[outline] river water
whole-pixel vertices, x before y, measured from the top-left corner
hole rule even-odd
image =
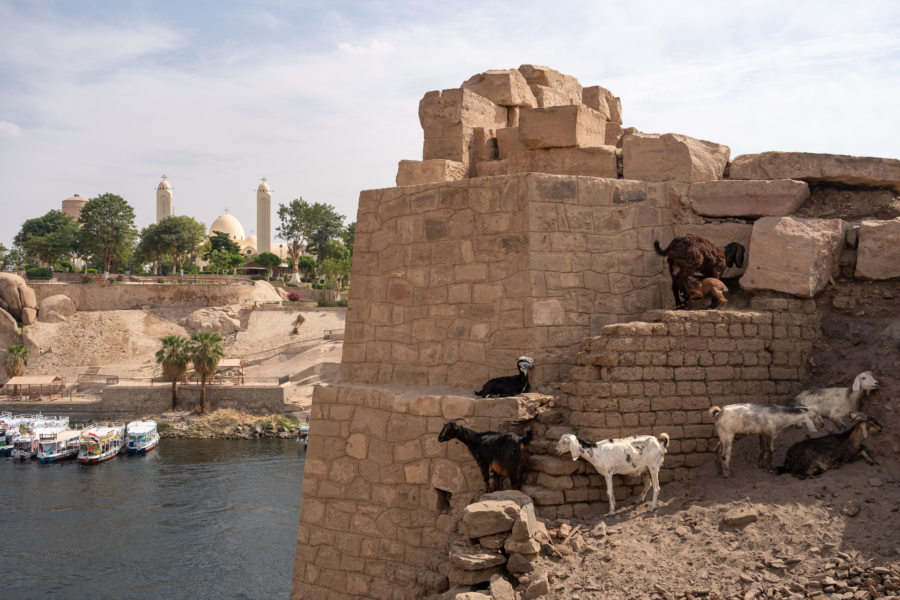
[[[53,599],[80,600],[181,598],[289,599],[305,457],[301,446],[291,440],[163,440],[157,449],[146,455],[120,457],[97,465],[80,465],[72,461],[51,465],[0,458],[0,598],[12,600]]]

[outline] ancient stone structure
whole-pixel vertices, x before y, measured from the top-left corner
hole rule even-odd
[[[806,354],[820,334],[820,315],[812,298],[841,273],[876,279],[897,277],[900,249],[894,217],[900,216],[900,160],[772,152],[729,159],[729,147],[679,134],[647,134],[623,125],[621,101],[602,86],[583,87],[575,78],[544,67],[527,65],[475,75],[456,89],[428,92],[418,106],[424,134],[423,161],[401,161],[395,188],[363,191],[361,195],[340,385],[315,389],[294,573],[293,598],[418,598],[470,580],[448,539],[463,531],[462,510],[484,489],[480,473],[462,443],[436,441],[444,420],[466,416],[473,430],[532,430],[534,437],[523,489],[534,499],[536,516],[562,518],[605,507],[605,486],[588,464],[555,456],[554,447],[561,434],[573,432],[588,439],[666,432],[672,439],[660,478],[667,482],[712,459],[713,431],[708,408],[739,402],[785,402],[800,388]],[[739,286],[756,294],[722,311],[673,312],[668,270],[652,244],[693,232],[723,245],[736,240],[748,249],[744,264],[725,271],[733,294]],[[489,377],[514,374],[515,358],[525,353],[538,359],[530,380],[536,393],[501,399],[478,399],[472,393]],[[629,495],[636,480],[616,483],[615,494]]]
[[[271,232],[271,189],[263,178],[257,189],[257,237],[258,241],[256,249],[257,253],[270,252],[272,247]]]
[[[162,180],[157,186],[156,201],[156,223],[174,215],[173,194],[172,188],[164,174]]]

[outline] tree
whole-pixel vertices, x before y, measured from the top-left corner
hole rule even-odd
[[[350,260],[350,252],[342,242],[335,240],[328,240],[321,249],[320,253],[322,261],[329,259],[346,260]]]
[[[23,344],[15,344],[7,347],[4,353],[3,364],[8,377],[12,377],[25,375],[26,371],[27,359],[29,351]]]
[[[324,253],[326,244],[342,236],[344,230],[343,225],[343,221],[344,217],[338,213],[331,205],[316,203],[313,207],[316,224],[307,247],[307,252],[316,256],[317,260],[321,263],[326,257]]]
[[[150,233],[153,247],[154,246],[172,258],[175,271],[179,271],[182,267],[184,260],[190,255],[197,252],[205,237],[205,226],[191,217],[185,216],[172,216],[164,219],[157,224]]]
[[[201,251],[201,255],[204,260],[210,260],[209,256],[212,252],[217,250],[224,251],[228,253],[237,254],[241,254],[241,248],[239,244],[230,237],[227,233],[219,231],[214,231],[208,238],[208,242],[203,244]]]
[[[24,253],[18,246],[15,246],[6,253],[3,259],[2,268],[4,271],[11,266],[15,270],[21,270],[26,263]]]
[[[255,257],[255,261],[259,266],[267,267],[269,280],[271,279],[272,273],[272,268],[281,265],[282,259],[272,252],[264,252],[259,254]]]
[[[230,273],[236,267],[244,262],[243,255],[228,252],[224,250],[214,250],[209,255],[209,265],[217,273]]]
[[[219,335],[211,332],[197,331],[191,334],[188,351],[195,370],[201,377],[201,412],[209,412],[209,404],[206,397],[206,383],[208,378],[215,374],[218,365],[224,356],[223,338]]]
[[[313,256],[300,256],[298,260],[298,267],[305,275],[307,279],[312,279],[314,278],[319,267],[319,265]]]
[[[286,241],[288,254],[291,260],[292,272],[291,282],[299,283],[297,261],[305,246],[308,252],[313,252],[317,246],[334,237],[340,230],[343,216],[339,215],[332,206],[320,203],[310,204],[300,198],[293,200],[289,205],[279,204],[278,215],[281,223],[277,230],[278,237]]]
[[[59,210],[51,210],[43,216],[27,220],[24,224],[14,240],[15,244],[22,248],[27,254],[36,258],[43,263],[51,266],[58,261],[71,255],[76,251],[78,239],[78,224],[72,217]]]
[[[81,251],[98,259],[103,264],[104,278],[108,278],[110,267],[113,263],[124,260],[128,255],[137,237],[137,231],[134,225],[134,210],[124,199],[117,195],[107,193],[91,199],[82,208],[79,220],[81,227],[79,234],[79,246]]]
[[[335,286],[338,291],[342,288],[344,280],[350,275],[350,261],[348,257],[346,258],[327,258],[322,264],[320,269],[322,273],[336,284]]]
[[[344,229],[341,235],[344,245],[348,250],[352,259],[353,248],[355,240],[355,232],[356,222],[354,221],[347,225]]]
[[[187,366],[190,361],[190,356],[188,350],[188,341],[185,337],[173,334],[161,338],[162,348],[156,352],[156,362],[162,366],[163,374],[172,381],[172,409],[175,410],[177,405],[177,382],[183,379],[187,371]]]

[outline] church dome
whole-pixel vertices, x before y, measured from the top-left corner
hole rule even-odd
[[[218,217],[213,223],[210,228],[209,233],[211,235],[216,231],[227,233],[232,240],[239,241],[244,240],[244,229],[238,220],[231,215],[226,213]]]
[[[159,183],[157,190],[170,190],[172,189],[170,184],[165,180],[164,180]]]
[[[271,190],[269,186],[268,186],[266,182],[263,182],[259,184],[258,188],[258,192],[271,192]]]
[[[246,238],[245,243],[247,246],[251,246],[255,249],[257,246],[257,236],[254,234],[252,234]]]

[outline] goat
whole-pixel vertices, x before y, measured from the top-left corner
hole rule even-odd
[[[838,468],[843,462],[851,462],[861,457],[870,465],[876,464],[863,445],[863,441],[871,431],[882,431],[883,427],[879,421],[873,417],[865,417],[856,421],[846,430],[842,432],[804,440],[793,445],[788,449],[783,466],[776,470],[780,474],[789,472],[801,478],[819,475],[827,470]]]
[[[795,407],[778,405],[745,403],[728,405],[722,408],[714,406],[708,410],[715,421],[715,429],[720,441],[718,455],[721,472],[726,478],[731,476],[730,465],[732,446],[735,437],[745,435],[758,435],[760,439],[759,463],[761,468],[771,468],[775,437],[783,430],[792,425],[804,423],[810,432],[817,432],[811,417],[819,418],[816,414],[805,407]]]
[[[844,418],[858,411],[861,398],[864,392],[867,396],[870,391],[877,389],[878,383],[870,370],[857,375],[850,387],[821,388],[808,390],[800,393],[793,400],[793,405],[808,407],[822,417],[827,418],[839,426],[840,430],[844,430]]]
[[[477,396],[486,398],[495,397],[504,397],[527,393],[530,389],[527,373],[535,365],[535,359],[527,356],[520,356],[517,360],[518,375],[493,378],[488,381],[483,385],[481,390],[474,392]]]
[[[465,445],[480,468],[487,492],[495,491],[492,481],[494,476],[507,478],[510,488],[516,489],[520,486],[525,465],[529,456],[529,445],[532,438],[532,432],[529,428],[522,434],[515,432],[477,432],[457,424],[458,418],[445,423],[438,437],[438,442],[445,442],[455,438]]]
[[[690,299],[699,299],[705,297],[711,297],[710,309],[715,309],[723,306],[729,301],[725,298],[724,293],[729,291],[727,286],[719,279],[709,277],[697,282],[692,278],[686,279],[686,290]]]
[[[683,294],[688,310],[690,306],[690,300],[686,287],[686,279],[698,273],[706,277],[720,278],[727,267],[735,266],[739,267],[743,266],[745,250],[744,246],[737,242],[731,242],[723,249],[704,237],[693,234],[686,234],[673,239],[664,251],[657,240],[653,242],[656,253],[666,257],[672,282],[672,290],[677,308],[684,308],[681,298]]]
[[[615,500],[613,490],[612,475],[617,474],[625,475],[638,473],[642,475],[643,488],[639,502],[643,502],[652,483],[653,491],[651,510],[656,510],[659,488],[658,473],[663,461],[669,441],[668,433],[660,433],[661,442],[654,437],[649,435],[626,437],[628,438],[602,440],[595,443],[589,443],[571,434],[562,435],[555,450],[559,455],[570,451],[573,461],[583,458],[595,467],[598,473],[605,476],[609,501],[609,515],[615,515]]]

